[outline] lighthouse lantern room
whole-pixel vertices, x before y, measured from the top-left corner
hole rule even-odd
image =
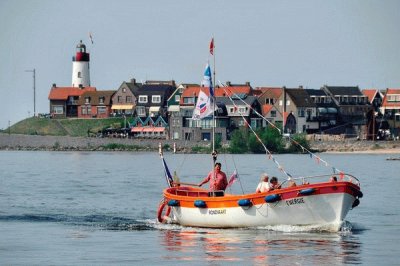
[[[82,43],[82,39],[79,44],[76,47],[76,54],[73,58],[72,82],[72,87],[85,87],[90,86],[90,73],[89,64],[90,58],[89,53],[86,52],[86,45]]]

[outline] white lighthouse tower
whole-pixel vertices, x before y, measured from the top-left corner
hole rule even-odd
[[[76,54],[73,58],[72,82],[72,87],[85,87],[90,86],[90,71],[89,64],[90,58],[89,53],[86,52],[86,47],[84,43],[83,45],[82,40],[81,40],[79,44],[76,46]]]

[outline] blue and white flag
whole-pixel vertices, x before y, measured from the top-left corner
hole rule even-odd
[[[201,90],[200,89],[198,99],[192,116],[192,120],[200,120],[210,115],[214,112],[214,108],[213,103],[210,97],[205,93]]]
[[[214,95],[214,91],[211,73],[211,69],[208,63],[207,62],[206,68],[204,74],[204,78],[202,82],[202,85],[205,87],[209,87],[210,95],[213,99]]]

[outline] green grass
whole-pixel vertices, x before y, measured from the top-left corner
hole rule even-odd
[[[110,127],[119,128],[123,122],[123,118],[94,119],[55,119],[31,117],[23,120],[15,124],[9,129],[5,129],[3,132],[7,133],[9,132],[13,134],[38,135],[65,136],[87,136],[89,130],[91,133],[95,133],[104,128]]]

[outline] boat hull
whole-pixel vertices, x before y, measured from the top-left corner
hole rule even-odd
[[[265,193],[251,194],[239,196],[231,195],[227,195],[220,197],[204,197],[201,191],[197,191],[198,195],[192,189],[185,195],[180,195],[172,189],[168,189],[164,191],[165,201],[175,200],[175,202],[179,202],[179,206],[171,206],[172,221],[181,225],[186,226],[217,228],[227,228],[254,227],[274,225],[328,225],[336,230],[338,230],[342,222],[353,205],[359,192],[359,188],[351,183],[342,182],[342,184],[334,185],[328,183],[326,184],[283,189],[274,191],[274,193]],[[247,206],[239,206],[239,200],[247,202],[252,202]],[[268,196],[276,196],[277,201],[273,202],[268,202]],[[201,207],[195,207],[195,201],[201,201],[205,204]]]

